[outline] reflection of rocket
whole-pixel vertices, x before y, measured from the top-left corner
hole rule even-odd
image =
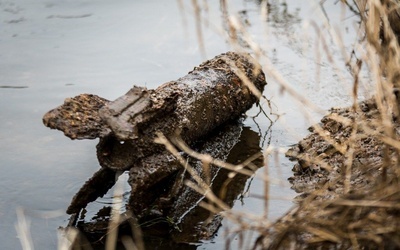
[[[159,182],[155,182],[151,179],[158,177],[157,171],[153,172],[154,176],[139,174],[141,178],[147,179],[147,184],[151,183],[155,185],[133,186],[128,207],[138,219],[145,236],[158,235],[168,236],[175,242],[185,243],[194,242],[211,237],[219,229],[222,218],[219,214],[213,214],[199,206],[200,201],[206,201],[205,197],[182,183],[182,179],[192,179],[188,174],[178,170],[170,176]],[[258,167],[262,166],[263,161],[259,142],[260,138],[258,134],[247,127],[242,127],[241,122],[232,122],[223,126],[203,141],[195,146],[196,151],[210,155],[214,158],[236,164],[240,163],[255,155],[260,155],[251,163]],[[228,177],[230,171],[211,165],[209,175],[213,192],[223,200],[230,208],[244,188],[249,176],[238,174]],[[89,238],[98,237],[106,233],[107,226],[102,215],[101,220],[95,219],[86,223],[82,217],[78,223],[79,227]],[[188,158],[189,164],[196,169],[200,176],[205,177],[201,161]],[[170,169],[170,165],[161,165],[166,163],[162,161],[158,162],[156,158],[150,160],[161,169]],[[122,227],[131,233],[131,227],[127,223]],[[130,181],[134,181],[135,177],[131,172]],[[173,160],[166,164],[176,164]],[[95,176],[91,181],[96,180]],[[85,184],[90,185],[90,181]]]
[[[222,216],[217,214],[213,214],[198,205],[200,200],[207,201],[198,193],[189,187],[184,186],[179,196],[168,213],[168,217],[173,218],[176,223],[171,233],[172,238],[177,242],[198,242],[199,240],[206,239],[214,235],[220,225],[222,220]],[[222,149],[216,145],[209,143],[208,149],[204,149],[207,153],[212,154],[212,147],[217,147],[221,150],[213,156],[222,160],[226,160],[228,163],[237,164],[241,163],[249,158],[250,156],[259,155],[252,163],[257,167],[261,167],[263,164],[261,149],[259,145],[260,139],[259,134],[251,130],[247,127],[243,127],[238,140],[234,138],[227,138],[224,140],[232,141],[237,140],[232,148],[228,148]],[[234,202],[243,191],[249,176],[238,174],[229,177],[230,170],[213,167],[214,174],[212,184],[212,189],[215,194],[231,208]],[[237,128],[228,128],[233,125],[229,125],[222,130],[228,129],[232,131],[230,136],[237,136]],[[197,161],[194,165],[198,168],[201,168],[201,162]],[[227,146],[233,145],[228,142]]]

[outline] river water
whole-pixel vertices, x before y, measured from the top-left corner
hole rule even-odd
[[[35,249],[56,249],[58,245],[57,230],[69,223],[65,211],[71,199],[80,187],[99,167],[95,152],[96,141],[71,141],[60,132],[50,130],[43,125],[41,120],[44,113],[62,103],[65,98],[84,93],[91,93],[112,100],[122,95],[134,84],[154,88],[165,82],[179,78],[206,59],[232,49],[223,33],[219,1],[198,1],[208,22],[201,25],[205,55],[201,53],[191,1],[182,1],[184,8],[180,8],[177,1],[113,1],[105,0],[93,1],[17,0],[9,1],[0,0],[0,154],[1,158],[0,179],[0,239],[2,249],[18,249],[22,247],[15,226],[18,221],[17,213],[22,213],[29,222],[28,228]],[[357,24],[351,12],[343,9],[340,3],[328,0],[321,6],[319,1],[271,1],[271,11],[266,21],[262,19],[258,0],[229,1],[230,14],[235,15],[246,23],[248,32],[260,45],[276,70],[280,73],[290,87],[321,109],[326,110],[333,106],[342,106],[351,103],[349,95],[352,85],[351,77],[344,64],[340,50],[329,32],[339,30],[348,52],[356,41]],[[307,109],[287,92],[283,91],[280,83],[273,76],[272,68],[264,67],[268,84],[263,95],[271,100],[272,112],[279,115],[278,122],[271,123],[263,113],[254,119],[246,118],[245,127],[259,133],[263,150],[268,145],[278,148],[286,148],[307,134],[307,128],[321,117],[322,113],[310,112],[311,121],[304,115]],[[292,199],[295,195],[286,179],[291,175],[292,164],[280,154],[276,157],[267,157],[269,175],[275,181],[270,184],[268,212],[268,219],[272,221],[282,215],[293,206]],[[264,183],[254,177],[248,184],[249,188],[241,200],[236,202],[233,210],[258,214],[264,213],[264,201],[258,197],[264,195]],[[199,249],[224,249],[225,235],[236,226],[225,219],[216,236],[209,241],[198,243],[192,247]],[[314,27],[319,27],[321,34],[325,37],[333,62],[329,62],[322,46],[317,44],[318,36]],[[260,109],[255,106],[247,115],[255,115]],[[231,245],[234,249],[239,241],[233,236]],[[270,108],[264,103],[263,108],[270,114]],[[277,115],[268,115],[273,120],[277,120]],[[261,168],[257,174],[262,175],[265,169]],[[249,235],[250,243],[256,235]],[[102,201],[113,198],[107,196]]]

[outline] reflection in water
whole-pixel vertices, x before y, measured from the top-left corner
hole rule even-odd
[[[272,0],[273,1],[267,1],[267,10],[266,21],[270,27],[274,28],[273,31],[276,35],[280,35],[286,38],[291,38],[288,42],[295,43],[290,41],[290,40],[294,39],[290,36],[299,28],[295,26],[301,23],[300,8],[295,8],[294,10],[290,10],[286,1]],[[228,7],[226,0],[222,0],[221,3],[221,11],[224,19],[223,26],[230,39],[230,43],[239,45],[242,48],[250,49],[251,52],[254,45],[249,44],[249,31],[251,26],[255,24],[251,22],[252,16],[250,12],[254,12],[254,10],[245,9],[237,12],[238,13],[230,13]],[[255,12],[259,13],[260,10],[266,1],[258,0],[254,0],[258,8]],[[236,24],[230,19],[230,15],[236,15],[240,24]]]
[[[293,12],[289,11],[287,2],[286,1],[272,0],[273,1],[268,1],[268,11],[267,22],[271,23],[272,27],[277,28],[282,28],[287,31],[292,30],[291,26],[300,23],[301,19],[299,15],[299,9],[295,9]],[[262,2],[259,0],[256,1],[260,4]]]
[[[221,224],[222,218],[220,214],[214,214],[200,206],[200,202],[208,202],[205,197],[182,183],[181,178],[194,181],[187,172],[173,176],[165,185],[166,193],[160,194],[158,198],[145,205],[145,209],[138,222],[129,211],[122,215],[125,221],[120,227],[120,235],[134,235],[140,233],[137,229],[139,225],[143,232],[146,243],[146,247],[151,248],[152,244],[165,247],[172,247],[176,249],[195,249],[196,246],[192,244],[213,236]],[[260,136],[248,127],[244,127],[237,121],[224,126],[204,141],[195,147],[197,151],[228,162],[234,164],[240,164],[252,156],[257,156],[248,166],[254,171],[263,165],[260,143]],[[214,166],[210,167],[210,172],[204,171],[202,162],[188,157],[189,164],[194,167],[201,176],[205,178],[209,174],[213,192],[231,208],[244,191],[249,177],[241,174],[234,174],[230,171]],[[109,221],[111,208],[106,206],[98,211],[92,219],[85,218],[85,210],[81,211],[77,219],[73,214],[69,226],[78,228],[92,242],[100,243],[104,241]],[[76,244],[84,244],[83,240],[77,240]],[[176,186],[177,181],[182,185]],[[95,177],[89,181],[96,181]]]
[[[49,19],[56,18],[63,19],[75,19],[84,18],[92,16],[92,14],[84,14],[80,15],[51,15],[46,18]]]
[[[0,85],[0,88],[6,88],[15,89],[19,89],[28,88],[28,86],[12,86],[4,85]]]
[[[175,79],[203,60],[199,54],[194,21],[191,15],[190,1],[186,1],[186,30],[182,26],[182,17],[177,6],[166,1],[67,1],[45,0],[32,1],[20,0],[1,0],[0,85],[0,112],[0,149],[2,162],[0,182],[0,224],[2,249],[17,249],[21,247],[13,226],[17,219],[15,211],[17,206],[23,206],[31,220],[31,231],[35,249],[57,249],[57,236],[55,229],[69,219],[67,214],[57,217],[37,217],[34,212],[63,211],[86,178],[99,168],[94,152],[95,141],[70,142],[60,134],[43,127],[41,121],[43,113],[63,101],[66,96],[74,96],[82,92],[93,93],[112,99],[116,98],[135,83],[153,88],[168,79]],[[230,10],[247,11],[241,15],[252,26],[247,26],[251,35],[261,40],[269,55],[274,55],[274,65],[297,91],[324,109],[328,109],[332,106],[342,106],[352,99],[346,96],[347,87],[339,84],[332,65],[321,68],[321,91],[316,91],[314,53],[298,53],[298,48],[303,46],[300,40],[289,45],[294,36],[302,38],[305,30],[298,27],[291,33],[273,23],[271,12],[269,22],[260,23],[260,9],[255,0],[229,1]],[[271,79],[264,94],[273,101],[275,106],[287,123],[277,122],[271,132],[273,146],[289,145],[298,141],[296,136],[284,128],[289,127],[303,137],[311,123],[304,119],[297,103],[286,95],[282,95],[277,84]],[[203,27],[204,42],[208,55],[214,55],[230,49],[226,44],[226,40],[215,34],[212,27],[221,28],[219,1],[207,1],[210,28]],[[337,26],[350,31],[343,33],[346,46],[354,42],[356,33],[353,29],[353,21],[341,19],[341,7],[334,1],[324,1],[331,21],[336,19]],[[315,20],[318,24],[322,20],[316,8],[310,9],[315,1],[287,0],[287,12],[294,15],[297,8],[301,8],[299,15],[304,20]],[[249,211],[259,214],[263,213],[262,204],[251,196],[263,189],[263,184],[255,178],[243,205],[236,201],[234,211]],[[268,214],[278,218],[292,205],[290,200],[272,200]],[[212,242],[200,245],[202,249],[224,249],[226,223]],[[286,179],[292,175],[292,164],[282,157],[279,166],[283,174],[279,179],[286,183]],[[289,187],[281,187],[271,185],[271,195],[278,197],[295,196]],[[89,13],[94,15],[84,18],[46,18],[52,15],[80,16]],[[263,133],[270,123],[261,115],[257,120]],[[283,11],[277,0],[269,0],[272,9]],[[246,119],[245,124],[257,132],[259,130],[251,119]],[[342,53],[332,53],[338,63]],[[263,25],[267,26],[270,36],[265,37]],[[100,201],[111,202],[112,198],[108,195]],[[343,79],[347,79],[348,71],[344,69]],[[7,86],[19,86],[28,88],[14,89]],[[272,166],[271,174],[276,173]],[[315,40],[310,40],[311,47]]]

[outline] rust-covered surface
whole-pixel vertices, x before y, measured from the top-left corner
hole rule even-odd
[[[223,124],[237,120],[257,101],[266,84],[265,77],[258,63],[247,54],[228,52],[205,62],[196,67],[185,76],[174,81],[167,82],[156,89],[147,89],[143,87],[135,86],[124,95],[113,101],[109,101],[95,95],[85,94],[66,99],[64,104],[44,114],[43,121],[46,126],[63,131],[65,135],[73,139],[100,139],[96,149],[99,162],[102,167],[77,193],[67,211],[71,214],[76,214],[90,202],[103,195],[114,185],[116,176],[123,171],[129,170],[129,183],[132,189],[127,208],[143,221],[156,217],[169,218],[176,223],[183,223],[184,218],[203,196],[184,186],[183,179],[187,179],[188,175],[172,154],[165,149],[163,145],[155,143],[156,134],[161,133],[168,138],[179,137],[187,144],[218,159],[225,160],[240,136],[241,125],[234,122],[229,125]],[[213,167],[210,174],[214,178],[218,176],[219,168]],[[193,161],[198,171],[202,171],[200,162]],[[227,173],[217,181],[222,183],[227,177]],[[218,229],[218,221],[214,226]]]
[[[98,110],[110,101],[95,95],[89,94],[82,94],[75,97],[65,99],[64,104],[46,113],[43,118],[43,122],[45,126],[63,131],[66,136],[72,139],[94,139],[110,132],[102,129],[108,130],[102,119],[99,117]]]
[[[64,104],[48,112],[43,118],[44,124],[49,127],[63,131],[65,135],[73,139],[91,139],[99,137],[100,141],[97,147],[97,154],[101,166],[117,170],[128,170],[141,158],[163,151],[162,147],[154,143],[155,132],[161,132],[168,137],[177,132],[189,144],[205,135],[227,121],[237,119],[256,102],[257,98],[241,80],[240,74],[246,77],[261,93],[266,83],[264,74],[257,63],[249,55],[227,52],[203,63],[183,77],[175,81],[168,82],[153,90],[135,86],[123,96],[112,102],[96,96],[84,94],[73,98],[67,99]]]
[[[129,182],[132,187],[131,195],[128,205],[128,213],[122,215],[127,222],[121,227],[122,233],[132,234],[132,213],[137,224],[142,224],[141,228],[146,235],[169,236],[163,240],[181,243],[197,242],[201,240],[211,238],[220,226],[222,219],[221,215],[211,213],[199,205],[201,201],[208,201],[205,197],[187,186],[183,185],[184,181],[189,180],[194,181],[189,174],[184,172],[172,155],[165,154],[149,157],[137,168],[131,168]],[[247,127],[243,128],[241,122],[234,121],[225,125],[210,135],[202,142],[195,146],[197,151],[204,154],[209,154],[213,157],[233,163],[243,162],[251,155],[260,155],[253,162],[254,166],[260,167],[264,164],[259,144],[260,138],[258,134]],[[231,175],[231,171],[211,165],[209,174],[211,188],[228,206],[232,206],[244,191],[249,177],[241,174]],[[94,218],[86,218],[82,215],[74,224],[83,231],[88,238],[98,241],[107,231],[110,208],[105,207],[98,212]],[[201,161],[188,157],[188,163],[202,176],[206,175]],[[109,178],[102,175],[96,174],[84,185],[92,187],[91,183],[102,181],[102,178]],[[75,207],[72,203],[70,207]]]
[[[197,67],[187,75],[175,81],[168,82],[153,90],[142,90],[148,92],[145,96],[146,101],[140,102],[147,107],[140,106],[140,113],[127,108],[120,115],[113,116],[114,122],[108,123],[113,131],[109,136],[101,138],[98,149],[98,156],[101,166],[110,168],[123,170],[131,168],[137,160],[163,150],[162,146],[154,143],[155,132],[161,132],[168,137],[177,132],[189,145],[227,121],[237,119],[256,102],[256,98],[234,72],[232,68],[226,61],[234,62],[237,67],[247,73],[248,77],[261,92],[265,84],[264,74],[260,71],[253,75],[253,71],[256,67],[248,61],[246,57],[233,53],[229,53],[217,57],[204,63]],[[100,114],[108,114],[114,101],[101,109]],[[127,116],[131,118],[127,121]]]

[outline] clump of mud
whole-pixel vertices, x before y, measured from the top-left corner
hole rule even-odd
[[[294,175],[289,179],[292,184],[293,189],[300,193],[297,200],[298,206],[284,216],[257,241],[256,247],[267,249],[400,249],[400,177],[398,143],[400,136],[400,124],[394,116],[386,117],[378,110],[375,99],[371,99],[349,108],[335,108],[316,125],[310,128],[310,134],[287,152],[287,156],[297,161],[293,168]]]
[[[378,138],[384,134],[381,119],[381,115],[377,108],[374,98],[360,103],[358,111],[353,108],[335,108],[331,109],[329,114],[322,119],[321,123],[309,128],[311,134],[302,140],[296,145],[288,150],[286,156],[297,161],[292,170],[295,175],[288,180],[292,183],[292,188],[297,192],[307,194],[315,190],[324,188],[325,194],[319,194],[324,196],[328,195],[333,198],[344,193],[344,184],[346,176],[350,177],[348,185],[350,189],[365,189],[367,186],[375,184],[378,179],[382,176],[382,167],[384,155],[384,147],[382,141]]]

